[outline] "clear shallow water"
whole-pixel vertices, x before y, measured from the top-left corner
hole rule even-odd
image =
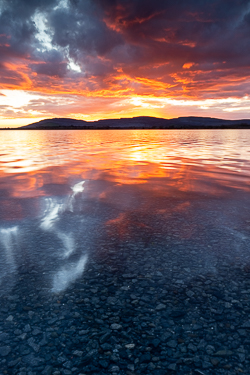
[[[1,131],[0,136],[1,145],[0,160],[0,287],[1,293],[10,293],[17,283],[21,273],[28,284],[30,272],[38,273],[36,287],[55,293],[63,292],[82,276],[92,259],[101,248],[103,252],[116,244],[127,243],[133,245],[154,243],[160,238],[162,242],[180,241],[183,245],[198,244],[203,248],[204,269],[216,271],[216,254],[221,253],[231,257],[232,261],[240,260],[245,263],[249,262],[248,246],[249,232],[250,130],[150,130],[108,131]],[[216,246],[210,241],[218,241]]]

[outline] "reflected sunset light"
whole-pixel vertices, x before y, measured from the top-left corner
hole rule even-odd
[[[158,181],[156,188],[164,184],[164,191],[173,188],[182,191],[212,191],[211,186],[206,188],[206,181],[213,181],[213,184],[242,189],[248,189],[248,178],[250,174],[248,144],[245,138],[245,133],[238,131],[221,131],[217,130],[213,132],[203,131],[174,130],[170,131],[122,131],[114,132],[108,131],[79,131],[75,132],[67,131],[43,131],[7,132],[3,133],[4,141],[0,161],[0,167],[2,183],[6,186],[7,180],[11,181],[10,195],[17,197],[47,195],[45,187],[54,184],[61,187],[62,191],[67,190],[68,181],[77,176],[82,180],[102,180],[124,185],[147,184],[151,181]]]

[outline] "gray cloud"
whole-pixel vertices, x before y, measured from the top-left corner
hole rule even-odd
[[[49,62],[45,63],[41,63],[34,65],[32,65],[33,71],[34,71],[39,74],[47,75],[48,76],[61,78],[65,76],[67,72],[67,63],[62,63],[64,62],[58,63]]]

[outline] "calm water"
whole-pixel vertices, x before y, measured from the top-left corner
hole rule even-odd
[[[216,272],[216,256],[230,257],[233,262],[249,262],[248,246],[250,230],[250,130],[150,130],[108,131],[1,131],[0,136],[1,143],[0,160],[0,294],[10,293],[22,279],[28,284],[31,273],[36,274],[36,287],[54,293],[63,292],[81,277],[89,266],[93,257],[101,256],[112,247],[114,252],[122,244],[149,246],[158,242],[167,243],[181,244],[188,247],[200,246],[202,250],[201,261],[202,269]],[[190,268],[196,261],[190,251],[189,264],[182,265]]]

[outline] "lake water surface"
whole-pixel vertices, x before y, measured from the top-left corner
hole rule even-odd
[[[250,130],[175,130],[27,131],[1,131],[0,172],[0,372],[5,374],[32,375],[110,374],[115,375],[215,374],[226,375],[249,373],[250,361],[249,321],[250,275]]]
[[[152,243],[159,236],[202,244],[206,249],[205,257],[213,260],[215,254],[208,246],[214,235],[211,231],[216,230],[221,251],[234,259],[241,258],[245,263],[250,255],[244,251],[250,225],[249,205],[250,179],[250,130],[148,130],[46,131],[1,131],[0,178],[0,204],[1,292],[10,291],[18,279],[18,274],[22,266],[28,271],[30,267],[40,267],[38,282],[53,292],[63,291],[81,276],[87,263],[101,246],[108,247],[115,242]]]

